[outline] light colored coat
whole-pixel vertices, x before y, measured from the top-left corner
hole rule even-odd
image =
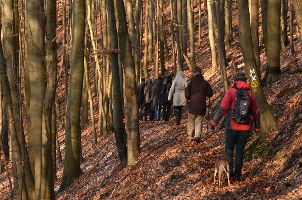
[[[187,102],[187,101],[185,97],[185,89],[187,84],[182,71],[179,71],[172,84],[171,88],[169,92],[168,100],[171,101],[173,95],[173,106],[185,106]]]

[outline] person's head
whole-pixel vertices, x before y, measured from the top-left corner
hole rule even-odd
[[[199,67],[195,67],[194,69],[194,73],[197,74],[201,74],[201,69]]]
[[[166,78],[166,82],[172,82],[172,76],[170,75],[169,74]]]
[[[238,70],[235,75],[234,79],[235,83],[237,81],[247,81],[247,79],[246,75],[242,70]]]
[[[141,81],[143,83],[145,83],[145,78],[142,78]]]

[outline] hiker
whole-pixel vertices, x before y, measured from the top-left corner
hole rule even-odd
[[[199,67],[195,67],[193,76],[192,77],[186,88],[185,93],[186,98],[188,102],[188,123],[187,127],[188,133],[188,139],[190,140],[194,140],[198,142],[200,141],[200,138],[202,130],[202,122],[206,113],[206,97],[212,97],[213,95],[213,91],[209,83],[204,78]],[[194,129],[195,130],[194,139],[193,137]]]
[[[160,116],[161,108],[160,101],[160,97],[163,85],[163,80],[161,76],[159,76],[158,79],[156,79],[152,87],[151,96],[152,102],[151,107],[152,119],[155,120],[159,120]]]
[[[173,104],[168,99],[169,92],[172,84],[172,77],[173,76],[169,75],[166,77],[166,81],[161,92],[161,101],[163,112],[163,120],[167,121],[169,120],[171,105]]]
[[[214,129],[214,127],[225,114],[226,116],[225,126],[226,132],[225,155],[229,163],[230,169],[230,177],[235,180],[240,181],[241,179],[241,172],[243,164],[244,156],[244,151],[252,124],[253,122],[255,126],[255,132],[260,133],[260,114],[259,109],[255,101],[255,97],[250,90],[250,86],[247,82],[246,74],[242,71],[238,71],[234,79],[235,82],[233,87],[228,90],[223,99],[220,106],[211,123],[211,128]],[[236,145],[235,171],[233,171],[233,153]]]
[[[143,116],[145,117],[145,120],[147,120],[148,114],[151,119],[150,110],[152,100],[151,97],[152,84],[152,80],[150,79],[146,81],[146,84],[144,90],[144,112]]]
[[[174,114],[176,117],[176,124],[179,125],[181,120],[182,113],[182,109],[186,104],[185,91],[186,85],[186,81],[184,77],[184,73],[181,71],[179,71],[176,76],[172,84],[171,88],[169,92],[168,100],[171,101],[173,96],[173,102]]]
[[[143,116],[144,106],[144,96],[145,82],[145,78],[142,78],[141,82],[142,80],[142,82],[138,87],[138,98],[139,114],[139,120],[141,120]]]

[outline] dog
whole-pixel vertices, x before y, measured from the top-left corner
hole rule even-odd
[[[230,179],[229,175],[230,171],[228,162],[226,158],[225,157],[222,159],[218,160],[215,164],[214,179],[213,184],[215,184],[215,180],[218,172],[218,178],[219,188],[221,185],[221,181],[223,173],[225,173],[227,177],[228,185],[229,187],[230,185]]]

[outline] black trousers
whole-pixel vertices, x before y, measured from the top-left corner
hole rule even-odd
[[[228,129],[226,129],[226,137],[225,150],[225,154],[228,160],[230,167],[230,175],[234,175],[236,177],[240,177],[242,168],[243,167],[244,155],[245,146],[247,142],[249,134],[249,131],[239,131]],[[235,174],[233,171],[233,162],[234,150],[236,146],[235,168]]]
[[[163,119],[166,121],[168,121],[171,113],[171,102],[166,102],[168,103],[164,103],[162,108],[163,112],[162,110],[163,114]]]
[[[182,112],[182,110],[183,106],[174,106],[174,114],[176,118],[176,124],[179,125],[181,120]]]

